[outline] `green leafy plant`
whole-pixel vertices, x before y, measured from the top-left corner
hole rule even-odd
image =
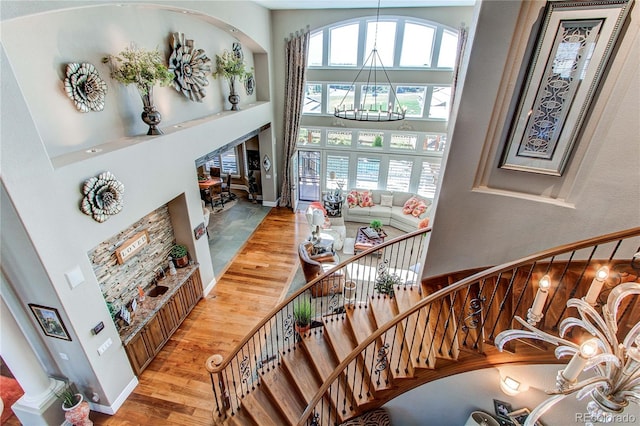
[[[383,143],[383,140],[381,136],[379,135],[378,134],[375,138],[372,146],[375,147],[382,147]]]
[[[111,64],[111,77],[116,80],[126,85],[135,84],[137,88],[142,95],[146,95],[151,87],[157,84],[164,86],[170,85],[174,78],[174,74],[164,65],[162,56],[160,52],[157,48],[150,51],[132,46],[121,51],[117,56],[110,55],[103,57],[102,62]]]
[[[304,327],[311,324],[314,313],[313,309],[310,301],[303,300],[294,306],[293,313],[294,319],[297,325],[301,327]]]
[[[80,400],[80,396],[72,391],[68,386],[61,392],[56,394],[57,398],[62,398],[63,400],[62,404],[63,408],[70,408],[76,405]]]
[[[172,248],[170,252],[170,255],[175,259],[181,258],[188,255],[187,247],[181,244],[175,244]]]
[[[374,286],[375,290],[379,293],[383,294],[387,294],[391,297],[395,296],[394,295],[394,286],[400,285],[402,281],[398,275],[394,274],[390,274],[386,271],[382,271],[384,272],[380,272],[375,281]]]
[[[226,50],[225,49],[222,55],[216,55],[216,70],[213,76],[216,77],[221,76],[233,82],[236,78],[245,79],[252,75],[252,70],[247,70],[244,60],[233,52]]]
[[[369,225],[371,228],[377,231],[380,231],[382,227],[382,222],[379,220],[372,220]]]

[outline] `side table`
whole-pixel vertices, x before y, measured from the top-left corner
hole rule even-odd
[[[323,196],[323,206],[327,212],[327,216],[332,217],[341,217],[341,211],[345,198],[344,196],[337,197],[332,194],[327,194]]]

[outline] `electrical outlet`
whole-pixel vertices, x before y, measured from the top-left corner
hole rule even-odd
[[[111,338],[108,338],[98,349],[98,354],[101,355],[111,346],[113,342]]]
[[[65,353],[60,352],[59,355],[61,359],[65,360],[69,360],[68,355]]]

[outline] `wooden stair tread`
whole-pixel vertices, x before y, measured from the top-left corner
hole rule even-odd
[[[289,424],[295,424],[300,417],[306,406],[301,397],[297,392],[293,392],[293,382],[289,380],[288,374],[283,374],[282,369],[277,369],[262,377],[262,386],[269,394],[271,398],[279,408],[281,412]]]
[[[250,415],[245,409],[242,409],[237,411],[234,415],[228,417],[222,421],[218,423],[214,422],[216,424],[221,424],[227,426],[261,426],[253,420],[253,419]]]
[[[331,374],[338,363],[329,344],[322,333],[316,333],[301,339],[301,345],[308,354],[315,370],[318,374],[320,379],[324,382]]]
[[[391,329],[381,336],[382,340],[388,347],[388,352],[391,352],[391,357],[388,359],[390,371],[394,379],[413,377],[413,367],[405,339],[405,333],[403,324],[398,324],[397,327]],[[376,323],[377,328],[392,320],[399,313],[394,298],[372,298],[370,301],[370,309]]]
[[[274,404],[270,398],[261,387],[258,387],[242,399],[242,407],[257,424],[261,426],[280,426],[286,424],[286,421]],[[241,409],[238,413],[242,411]]]
[[[445,298],[435,302],[427,309],[425,313],[428,319],[429,327],[433,334],[433,340],[429,344],[429,349],[434,351],[436,358],[449,359],[457,359],[459,352],[457,335],[455,335],[455,318],[450,318],[451,308],[451,304],[449,298]],[[447,324],[448,317],[450,322]]]
[[[283,366],[288,372],[293,382],[304,399],[307,402],[311,400],[319,388],[322,382],[318,378],[317,373],[310,365],[306,356],[306,353],[302,350],[296,350],[288,353],[282,357]]]
[[[425,309],[409,316],[406,325],[406,331],[407,343],[411,356],[411,361],[414,368],[434,368],[435,364],[435,352],[429,350],[429,346],[423,344],[431,340],[432,334],[429,328],[423,326],[426,319]],[[416,290],[402,290],[396,292],[395,298],[399,313],[407,311],[418,303],[421,297]],[[422,324],[422,326],[416,326],[416,324]]]

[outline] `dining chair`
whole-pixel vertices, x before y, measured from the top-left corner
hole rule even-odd
[[[210,167],[210,171],[209,172],[211,177],[221,177],[221,168],[219,167]]]
[[[231,180],[232,176],[229,172],[226,177],[226,181],[222,183],[222,192],[227,194],[228,200],[233,200],[237,198],[237,195],[231,192]]]

